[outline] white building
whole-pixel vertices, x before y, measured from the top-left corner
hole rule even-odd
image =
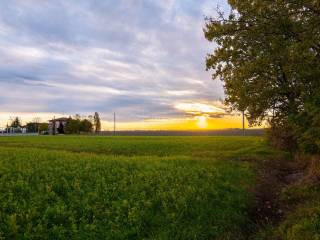
[[[53,119],[49,121],[49,134],[64,134],[65,132],[65,128],[69,119],[70,118],[63,117],[61,118]]]

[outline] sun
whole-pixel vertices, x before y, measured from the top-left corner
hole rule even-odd
[[[198,128],[202,128],[203,129],[207,127],[208,125],[206,116],[200,116],[198,117],[197,118],[197,124]]]

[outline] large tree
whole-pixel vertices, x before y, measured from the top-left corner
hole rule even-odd
[[[10,127],[15,128],[20,128],[22,126],[21,121],[22,120],[18,117],[15,117],[11,119],[11,122]]]
[[[226,103],[233,109],[245,111],[251,125],[259,124],[264,120],[269,120],[275,136],[292,149],[298,142],[306,151],[317,152],[320,148],[319,138],[320,134],[319,118],[320,94],[320,2],[313,0],[274,0],[270,1],[262,0],[245,1],[229,0],[231,11],[227,16],[219,10],[217,18],[208,18],[204,29],[206,38],[218,44],[213,53],[208,55],[206,62],[208,70],[213,69],[213,79],[220,79],[224,82],[226,97]]]
[[[26,127],[28,133],[36,133],[38,129],[38,125],[37,124],[39,123],[31,122],[27,122],[25,127]]]
[[[93,126],[92,122],[91,121],[87,119],[83,119],[80,123],[80,130],[81,132],[85,132],[87,133],[92,132]]]
[[[47,123],[40,123],[39,127],[39,131],[40,133],[44,133],[49,131],[49,124]]]
[[[96,133],[101,131],[101,122],[100,117],[98,112],[95,112],[93,119],[94,123],[94,129]]]
[[[92,132],[93,128],[93,125],[91,121],[85,118],[83,119],[82,120],[79,114],[76,114],[73,119],[70,116],[67,122],[65,132],[68,134],[74,134],[87,133]]]
[[[79,117],[79,114],[78,116],[77,114],[73,120],[70,116],[66,124],[65,131],[68,134],[78,134],[80,133],[80,129],[81,121]]]

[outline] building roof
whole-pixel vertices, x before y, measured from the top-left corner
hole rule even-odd
[[[49,121],[49,122],[58,121],[67,121],[70,119],[66,117],[60,117],[62,118],[58,118],[50,120]]]

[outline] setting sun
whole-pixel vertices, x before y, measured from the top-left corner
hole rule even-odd
[[[197,119],[197,125],[199,128],[203,128],[202,129],[207,127],[208,126],[207,119],[205,116],[199,116]]]

